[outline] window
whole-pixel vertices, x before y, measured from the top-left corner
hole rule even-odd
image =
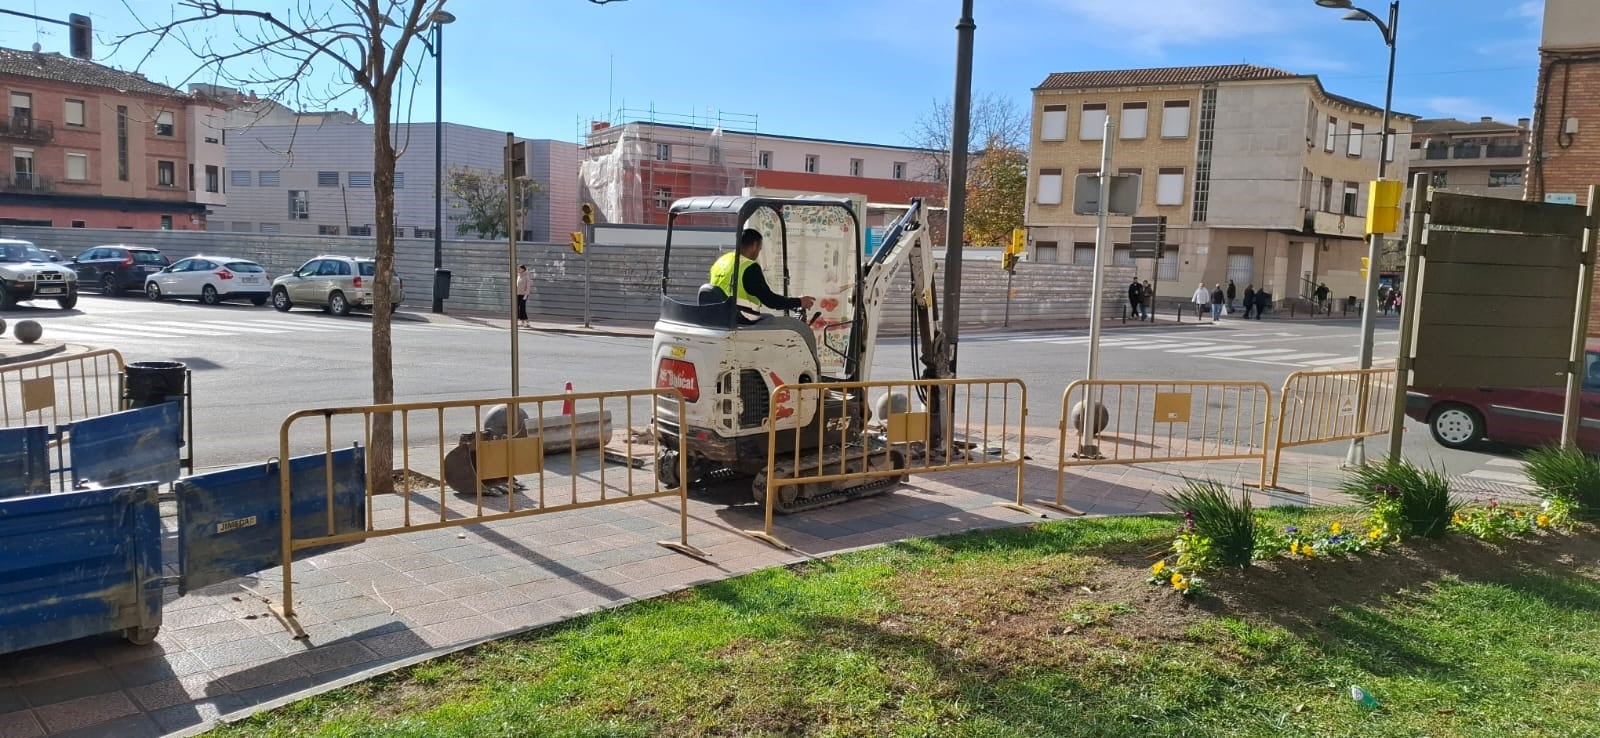
[[[1040,169],[1036,201],[1040,204],[1060,204],[1062,200],[1063,174],[1062,169]]]
[[[1158,176],[1156,204],[1161,206],[1182,205],[1184,200],[1185,173],[1183,168],[1171,168],[1163,167],[1158,170]]]
[[[1112,261],[1112,266],[1121,267],[1135,267],[1136,263],[1131,253],[1131,247],[1127,244],[1115,244],[1113,248]]]
[[[818,155],[807,154],[805,158],[805,172],[810,173],[818,173],[820,168],[820,160]]]
[[[1162,257],[1158,262],[1158,278],[1165,281],[1176,282],[1179,278],[1179,250],[1175,248],[1163,249]]]
[[[1147,137],[1148,119],[1148,104],[1143,102],[1123,103],[1120,139],[1143,139]]]
[[[305,190],[289,190],[287,194],[288,208],[288,218],[293,219],[309,219],[309,193]]]
[[[1034,261],[1041,263],[1057,263],[1059,258],[1058,247],[1058,242],[1054,241],[1037,241],[1034,245]]]
[[[1490,188],[1509,188],[1516,187],[1520,188],[1523,184],[1523,169],[1506,169],[1504,170],[1490,170],[1488,176]]]
[[[86,221],[82,220],[72,220],[70,223],[70,227],[75,228],[86,228]]]
[[[348,175],[348,186],[352,188],[372,188],[372,177],[371,172],[350,172]]]
[[[1524,156],[1522,140],[1514,138],[1502,138],[1498,139],[1489,139],[1485,155],[1492,158],[1520,158]]]
[[[20,121],[32,121],[31,94],[27,93],[12,92],[10,96],[12,117]]]
[[[1043,109],[1043,114],[1040,137],[1044,141],[1058,141],[1065,140],[1067,131],[1068,115],[1066,105],[1046,105]]]
[[[129,181],[128,125],[128,107],[119,105],[116,109],[117,120],[116,124],[118,167],[118,181]]]
[[[205,191],[211,193],[216,193],[220,192],[221,186],[221,170],[219,166],[213,165],[205,165]]]
[[[430,239],[434,238],[434,230],[430,228],[416,228],[414,231],[414,237],[421,239]]]
[[[249,222],[236,222],[231,222],[231,230],[234,232],[242,232],[246,233],[251,232],[254,230],[253,224]]]
[[[171,161],[157,161],[157,185],[161,187],[172,187],[176,185],[175,164]]]
[[[1249,251],[1234,252],[1230,250],[1227,260],[1227,278],[1237,285],[1248,285],[1254,281],[1254,257],[1253,252]]]
[[[671,151],[671,144],[661,143],[656,145],[656,160],[659,161],[668,162],[672,160]]]
[[[372,237],[372,230],[371,226],[351,226],[349,229],[349,235],[355,237]],[[348,267],[346,264],[343,272],[348,273]]]
[[[155,129],[155,135],[165,137],[173,137],[175,132],[174,117],[172,111],[162,111],[157,114]]]
[[[394,189],[405,189],[405,173],[398,171],[394,173],[394,183],[393,185]]]
[[[1431,177],[1431,186],[1440,188],[1447,187],[1448,177],[1448,170],[1433,170]]]
[[[1073,264],[1079,266],[1094,266],[1096,251],[1096,245],[1091,242],[1078,242],[1074,244]]]
[[[1104,128],[1107,116],[1107,108],[1105,104],[1090,104],[1086,103],[1082,107],[1080,118],[1080,140],[1102,140],[1104,135]]]
[[[1330,115],[1327,120],[1324,149],[1327,152],[1333,152],[1336,146],[1338,119]]]
[[[187,165],[187,174],[188,188],[192,193],[196,188],[195,166],[192,162]]]
[[[280,225],[276,223],[261,223],[259,226],[259,231],[264,234],[276,234],[281,233]]]
[[[15,186],[27,189],[35,189],[37,184],[37,178],[34,163],[34,152],[30,149],[17,148],[13,150],[14,166],[14,178],[13,182]]]
[[[1357,211],[1359,198],[1359,185],[1347,181],[1344,185],[1344,195],[1341,213],[1348,216],[1352,216],[1357,215]]]
[[[661,187],[656,189],[655,196],[657,208],[663,210],[670,208],[673,201],[672,190],[669,188]]]
[[[258,174],[258,185],[264,187],[277,187],[280,183],[280,173],[277,171],[260,171]]]
[[[160,218],[160,230],[172,230],[173,225],[172,216],[168,215],[162,215]]]
[[[1161,127],[1161,137],[1166,138],[1183,138],[1189,136],[1190,122],[1190,101],[1184,100],[1166,101],[1163,106],[1163,113]]]
[[[1321,178],[1320,212],[1332,212],[1332,206],[1333,180],[1330,178]]]
[[[323,236],[336,236],[340,235],[340,227],[336,225],[318,225],[318,235]]]
[[[1476,139],[1464,139],[1456,142],[1452,159],[1475,159],[1480,158],[1482,151],[1482,146],[1480,141]]]
[[[850,176],[857,177],[861,177],[864,167],[864,162],[862,159],[852,158],[850,161]]]
[[[252,184],[252,172],[249,170],[239,170],[235,169],[230,174],[230,184],[234,187],[250,187]]]
[[[758,156],[759,168],[767,170],[771,170],[773,167],[773,152],[764,150],[759,152]]]
[[[319,171],[317,174],[317,187],[334,188],[339,187],[340,183],[340,174],[336,171]]]
[[[81,127],[86,125],[85,118],[85,102],[82,100],[66,99],[64,106],[64,124],[68,126]]]
[[[1442,160],[1448,158],[1449,146],[1448,141],[1442,139],[1428,140],[1425,151],[1425,158],[1429,160]]]
[[[66,179],[70,181],[86,181],[88,177],[88,155],[84,153],[66,153]]]
[[[1351,122],[1349,129],[1349,133],[1347,143],[1347,155],[1354,157],[1361,157],[1363,149],[1363,140],[1365,133],[1364,125]]]

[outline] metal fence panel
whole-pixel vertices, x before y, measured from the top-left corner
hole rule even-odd
[[[86,418],[117,412],[123,408],[123,381],[124,363],[120,352],[113,349],[101,349],[73,355],[47,358],[0,367],[0,423],[5,427],[34,424],[63,425]]]
[[[1293,372],[1286,378],[1280,394],[1276,437],[1272,449],[1272,471],[1270,479],[1263,473],[1262,486],[1278,488],[1279,468],[1282,449],[1387,434],[1391,431],[1396,375],[1394,368]]]

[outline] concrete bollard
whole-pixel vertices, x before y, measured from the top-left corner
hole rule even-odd
[[[14,330],[14,336],[21,342],[25,344],[32,344],[38,341],[42,336],[42,327],[37,321],[29,320],[23,320],[18,323]]]

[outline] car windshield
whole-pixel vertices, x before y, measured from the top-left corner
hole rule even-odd
[[[24,242],[25,243],[10,243],[0,244],[0,262],[7,263],[42,262],[49,262],[48,257],[32,244]]]
[[[170,262],[160,252],[148,251],[132,251],[133,260],[136,264],[159,265],[166,265]]]
[[[255,263],[243,261],[238,261],[234,262],[230,262],[225,265],[227,269],[235,272],[246,273],[261,273],[265,270]]]
[[[360,274],[367,277],[374,276],[376,271],[375,262],[358,262]]]

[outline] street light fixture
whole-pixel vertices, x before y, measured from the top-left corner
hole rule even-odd
[[[442,266],[442,102],[443,80],[442,44],[443,26],[456,20],[455,15],[443,10],[437,10],[428,18],[434,30],[433,52],[436,60],[436,105],[435,138],[435,220],[433,257],[435,274],[433,289],[432,313],[441,314],[445,311],[438,276]]]
[[[1370,11],[1354,6],[1350,0],[1314,0],[1318,6],[1333,9],[1346,9],[1351,11],[1342,17],[1346,20],[1371,21],[1379,29],[1389,50],[1387,78],[1380,137],[1378,180],[1385,177],[1391,142],[1389,131],[1394,83],[1399,0],[1390,3],[1387,22]],[[1372,367],[1376,310],[1372,309],[1377,299],[1378,283],[1378,267],[1383,248],[1383,235],[1373,233],[1369,238],[1367,274],[1362,303],[1361,322],[1361,343],[1359,357],[1359,369],[1366,370]],[[1358,437],[1352,440],[1346,459],[1346,466],[1361,466],[1365,464],[1364,438]],[[1362,387],[1364,391],[1367,380],[1364,375]],[[1364,411],[1365,401],[1364,395],[1361,401]]]

